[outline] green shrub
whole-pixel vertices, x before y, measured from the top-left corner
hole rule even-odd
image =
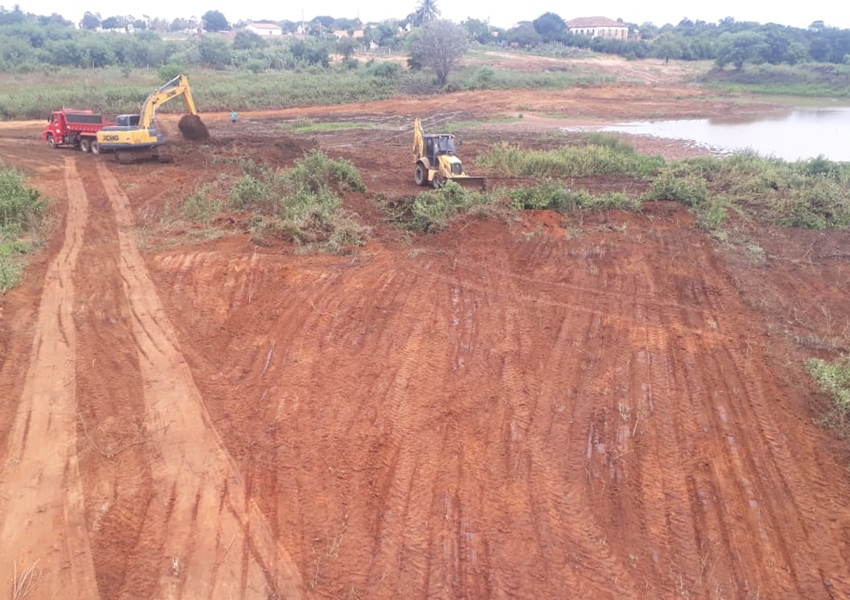
[[[649,190],[644,196],[645,201],[666,200],[679,202],[691,207],[698,207],[705,203],[709,195],[709,191],[704,180],[694,177],[678,177],[670,172],[666,172],[653,179]]]
[[[844,419],[850,418],[850,360],[845,358],[835,362],[828,362],[821,359],[811,359],[806,362],[806,368],[821,390],[831,398],[833,405],[833,410]]]
[[[716,197],[704,203],[698,210],[697,215],[696,222],[699,227],[707,231],[715,231],[723,225],[728,217],[728,210],[732,205],[726,198],[720,197]]]
[[[181,64],[173,63],[168,63],[161,66],[157,69],[157,76],[164,82],[169,81],[182,74],[186,73],[185,67]]]
[[[364,192],[365,188],[360,175],[353,163],[345,159],[332,159],[320,150],[313,150],[297,163],[296,167],[287,175],[288,180],[294,185],[301,187],[308,187],[313,190],[328,185],[344,191]]]
[[[565,213],[580,210],[603,210],[612,209],[637,210],[640,206],[639,200],[620,193],[610,193],[595,195],[585,190],[569,190],[561,183],[547,179],[536,186],[515,188],[508,193],[511,207],[516,210],[529,209],[536,210],[547,209]]]
[[[846,185],[841,185],[833,179],[826,176],[816,176],[808,179],[807,184],[793,190],[788,198],[783,201],[777,203],[778,220],[784,225],[815,229],[840,228],[850,226],[850,199]]]
[[[583,145],[607,147],[619,153],[630,154],[637,154],[636,149],[630,143],[615,135],[603,132],[587,132],[582,134],[581,141]]]
[[[579,146],[570,146],[548,151],[527,150],[505,143],[501,143],[479,157],[477,162],[481,165],[510,176],[548,178],[565,177],[582,177],[613,174],[644,176],[657,172],[665,163],[664,158],[639,155],[629,146],[616,148],[609,145],[601,145],[591,144]]]
[[[452,219],[465,212],[475,205],[487,203],[490,198],[485,194],[467,190],[455,181],[449,180],[441,188],[420,193],[413,201],[410,225],[413,229],[432,232],[436,232],[446,228]]]
[[[568,202],[569,192],[563,184],[549,179],[533,187],[522,187],[513,189],[508,193],[511,201],[511,207],[517,210],[528,209],[536,210],[547,209],[561,211],[565,209]]]
[[[207,224],[222,210],[222,202],[212,196],[210,186],[203,186],[185,200],[181,210],[182,217],[188,220],[203,224]]]
[[[0,293],[5,293],[17,283],[24,269],[26,256],[33,248],[32,240],[42,223],[46,202],[38,191],[25,186],[23,174],[0,163]]]
[[[357,170],[348,160],[332,160],[320,151],[313,151],[297,162],[294,168],[286,172],[277,170],[267,165],[257,165],[250,161],[241,162],[243,174],[230,188],[230,206],[238,210],[255,212],[262,216],[257,222],[256,231],[263,231],[293,242],[302,247],[338,252],[350,246],[364,244],[369,229],[358,223],[353,216],[344,209],[337,191],[364,191],[365,187]]]
[[[0,230],[13,231],[20,231],[29,223],[32,218],[40,216],[46,206],[46,202],[42,198],[40,193],[36,190],[25,186],[23,176],[20,172],[4,167],[0,162]]]

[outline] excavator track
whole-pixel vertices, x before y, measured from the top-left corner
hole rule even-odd
[[[151,161],[161,163],[173,163],[173,157],[169,154],[159,152],[155,150],[151,152],[148,148],[141,150],[116,150],[114,154],[117,162],[127,165]]]

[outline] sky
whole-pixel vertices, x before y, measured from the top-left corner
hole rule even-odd
[[[630,0],[601,0],[590,9],[550,0],[527,0],[520,2],[485,0],[436,0],[442,17],[459,22],[471,17],[490,22],[494,27],[509,28],[521,21],[530,21],[547,12],[553,12],[565,19],[590,16],[603,16],[639,24],[650,22],[658,26],[668,23],[676,24],[684,18],[712,23],[729,16],[738,21],[770,22],[804,28],[818,19],[831,26],[850,29],[850,10],[842,2],[835,0],[814,0],[807,2],[741,2],[737,0],[718,0],[688,4],[666,0],[647,0],[641,3]],[[57,13],[72,21],[79,21],[86,11],[100,14],[102,18],[128,14],[138,18],[145,14],[170,20],[177,17],[200,16],[209,10],[218,10],[231,22],[262,19],[298,21],[326,15],[336,18],[359,18],[365,22],[394,18],[401,19],[415,10],[419,0],[316,0],[275,3],[264,0],[243,0],[229,4],[218,0],[153,0],[125,5],[109,0],[41,0],[0,0],[0,5],[10,9],[17,3],[23,11],[41,15]]]

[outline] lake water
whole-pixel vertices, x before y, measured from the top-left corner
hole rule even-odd
[[[712,149],[722,153],[750,150],[764,156],[770,156],[791,161],[813,158],[821,155],[833,161],[850,161],[850,106],[829,105],[825,106],[796,106],[783,113],[760,116],[733,116],[721,118],[633,122],[592,129],[601,131],[648,135],[665,138],[687,140],[697,145]]]

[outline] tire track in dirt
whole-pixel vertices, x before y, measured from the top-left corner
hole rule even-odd
[[[128,199],[109,170],[99,161],[98,174],[112,205],[117,223],[120,252],[119,267],[129,301],[142,376],[145,386],[146,421],[159,460],[151,466],[156,493],[145,516],[142,536],[160,552],[159,587],[164,598],[300,597],[302,586],[300,575],[283,546],[276,542],[262,513],[246,491],[245,483],[214,429],[201,396],[179,350],[179,345],[136,244],[133,218]]]
[[[64,170],[68,201],[63,245],[48,269],[41,297],[30,360],[18,412],[10,437],[6,463],[0,472],[0,576],[4,592],[20,581],[23,570],[32,568],[34,592],[40,598],[66,597],[69,593],[78,598],[98,598],[98,593],[84,510],[84,499],[76,449],[77,406],[75,392],[76,337],[73,317],[74,289],[73,274],[83,239],[89,208],[87,196],[78,178],[74,158],[65,158]]]
[[[215,373],[216,380],[198,380],[220,429],[256,492],[317,597],[350,597],[561,597],[564,591],[587,598],[828,597],[827,581],[837,598],[850,589],[842,560],[848,509],[824,474],[841,471],[787,449],[789,445],[814,446],[821,432],[780,410],[783,388],[774,385],[761,348],[746,341],[751,326],[711,249],[699,236],[658,220],[639,233],[584,232],[581,242],[537,236],[520,241],[494,224],[473,222],[462,236],[395,254],[381,248],[354,257],[290,256],[270,252],[242,255],[223,242],[216,251],[162,254],[157,261],[159,286],[169,294],[169,310],[186,317],[180,335],[198,341],[187,357],[196,372]],[[817,503],[832,508],[836,522],[818,518]],[[191,316],[197,300],[210,298],[205,315]],[[817,545],[823,539],[842,548],[833,556]]]
[[[822,575],[813,574],[807,562],[813,559],[832,574],[833,582],[845,580],[840,562],[816,549],[802,526],[815,511],[801,511],[793,506],[809,503],[803,490],[821,486],[814,472],[803,477],[781,441],[791,435],[785,416],[771,408],[772,385],[763,376],[767,371],[760,353],[753,354],[745,341],[746,331],[733,317],[737,312],[718,291],[723,289],[722,270],[705,251],[693,251],[687,271],[675,265],[646,264],[641,270],[646,279],[653,282],[657,292],[647,295],[647,307],[658,305],[651,298],[660,294],[677,298],[681,309],[642,310],[644,339],[635,339],[648,351],[654,415],[635,427],[642,442],[649,442],[663,471],[663,495],[647,499],[645,507],[663,506],[670,533],[659,559],[674,567],[659,579],[667,593],[704,595],[734,593],[757,596],[771,589],[780,597],[830,598]],[[797,555],[803,547],[807,560],[801,563]],[[663,249],[666,241],[662,234],[658,242]],[[808,437],[804,430],[793,435]]]

